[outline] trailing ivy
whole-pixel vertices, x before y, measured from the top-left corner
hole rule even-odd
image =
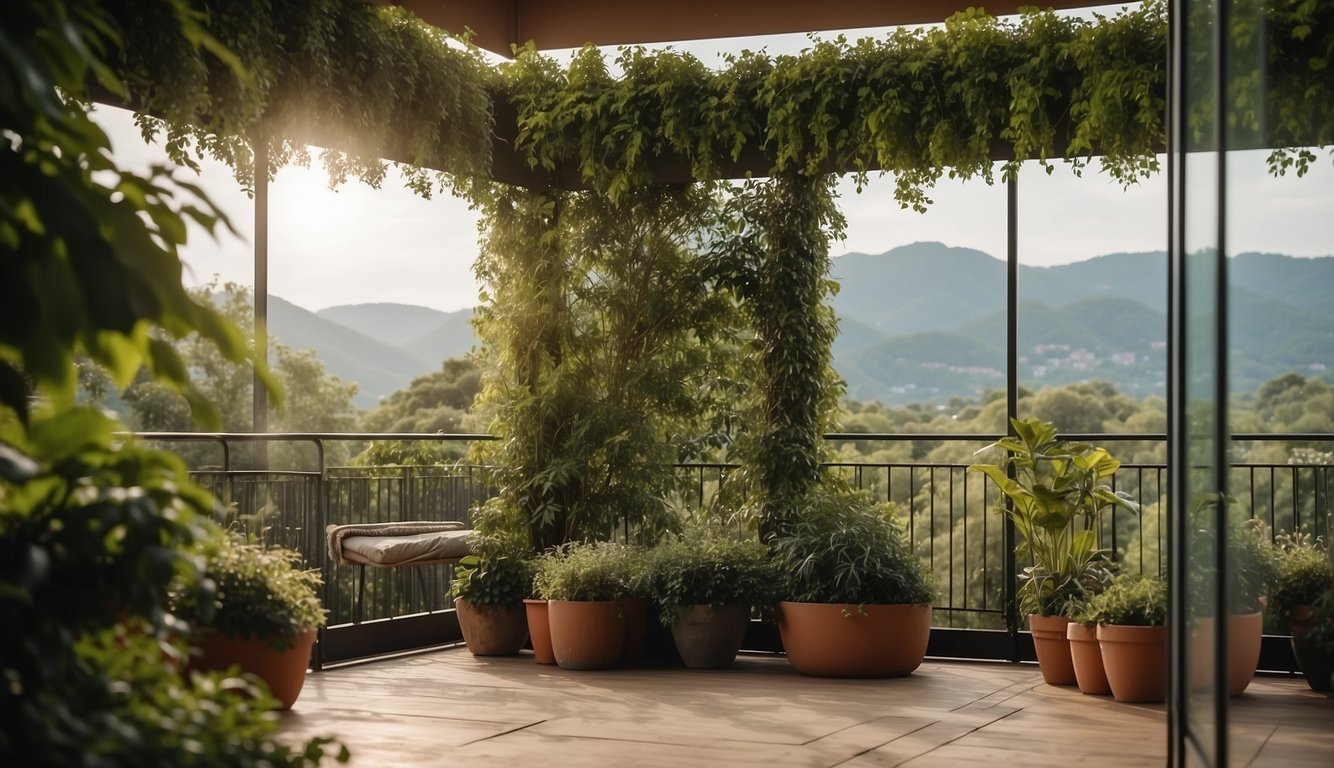
[[[116,0],[107,5],[125,37],[117,67],[129,85],[129,101],[166,122],[144,117],[145,130],[164,128],[173,159],[186,162],[195,151],[219,157],[248,179],[251,140],[269,140],[275,164],[304,160],[306,143],[331,148],[325,158],[336,182],[351,176],[379,184],[387,158],[407,164],[411,184],[425,195],[438,183],[470,183],[491,173],[492,97],[508,100],[517,108],[517,149],[534,168],[572,170],[578,182],[616,199],[636,187],[658,182],[663,170],[683,167],[697,181],[757,172],[892,171],[902,205],[923,208],[931,185],[942,176],[992,178],[996,159],[1085,162],[1097,156],[1104,170],[1126,184],[1155,171],[1166,137],[1166,2],[1151,0],[1132,10],[1084,21],[1032,8],[1003,21],[972,8],[938,26],[900,29],[877,39],[819,41],[801,55],[772,58],[754,51],[730,58],[717,72],[681,52],[622,49],[610,64],[590,45],[564,70],[530,47],[495,71],[475,48],[456,44],[401,9],[348,0],[272,3],[261,0]],[[1307,147],[1334,144],[1334,110],[1327,71],[1334,54],[1334,13],[1326,2],[1235,2],[1230,38],[1242,58],[1264,52],[1266,68],[1233,77],[1229,119],[1247,145],[1275,147],[1273,170],[1306,169],[1316,156]],[[1189,119],[1200,137],[1208,136],[1209,106],[1202,101]],[[191,38],[172,34],[172,25],[185,16],[202,22]],[[234,75],[237,60],[250,74]],[[1192,27],[1208,30],[1202,15]]]
[[[140,120],[146,136],[162,130],[172,160],[190,165],[195,155],[207,154],[232,166],[244,183],[251,179],[252,141],[270,141],[271,173],[289,161],[306,161],[306,144],[329,148],[322,156],[335,184],[352,176],[377,186],[385,174],[384,157],[403,163],[414,188],[428,196],[437,181],[431,169],[446,169],[458,179],[487,174],[491,165],[491,73],[476,48],[447,42],[446,35],[397,6],[383,7],[357,0],[315,0],[299,3],[217,0],[190,3],[155,0],[119,0],[107,4],[123,23],[118,65],[127,75],[129,103],[146,114]],[[179,17],[197,15],[203,20],[206,33],[192,40],[170,32]],[[246,66],[240,74],[229,65],[239,60]]]
[[[831,366],[831,346],[836,333],[834,314],[826,299],[838,286],[829,277],[828,240],[841,234],[843,222],[834,202],[830,177],[785,174],[742,187],[728,202],[723,227],[714,238],[713,256],[728,278],[723,282],[738,292],[755,337],[756,379],[753,390],[756,405],[750,426],[738,446],[743,469],[741,477],[729,482],[744,496],[728,500],[734,506],[751,506],[765,541],[785,534],[790,519],[799,513],[822,478],[821,466],[825,449],[822,436],[830,428],[842,386]]]

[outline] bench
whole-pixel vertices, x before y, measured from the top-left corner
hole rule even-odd
[[[328,551],[331,561],[338,565],[354,565],[358,566],[356,602],[353,607],[353,624],[360,623],[365,590],[365,568],[392,568],[457,563],[471,552],[472,530],[466,529],[461,521],[402,521],[385,523],[359,523],[340,525],[329,525],[326,529]],[[425,580],[418,571],[420,585],[425,595]]]

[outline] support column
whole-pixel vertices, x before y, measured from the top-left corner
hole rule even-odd
[[[1007,382],[1006,433],[1011,430],[1011,420],[1018,418],[1018,271],[1019,262],[1017,229],[1018,223],[1018,168],[1007,178],[1007,322],[1007,345],[1006,360]],[[1006,625],[1011,637],[1011,661],[1018,661],[1020,654],[1018,638],[1021,622],[1017,605],[1017,580],[1016,531],[1008,513],[1004,518],[1005,588]],[[1012,463],[1007,466],[1007,474],[1013,480],[1017,470]],[[1007,498],[1005,502],[1008,507],[1013,503]]]
[[[268,312],[268,186],[269,164],[267,139],[257,138],[252,140],[254,155],[254,335],[256,361],[267,365],[268,354],[267,316]],[[268,405],[267,390],[256,369],[252,383],[252,432],[263,433],[268,431]],[[259,441],[254,444],[254,469],[268,469],[268,442]]]

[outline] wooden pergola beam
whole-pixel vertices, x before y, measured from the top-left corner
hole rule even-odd
[[[941,22],[954,13],[979,5],[995,16],[1015,14],[1021,6],[1036,5],[1057,10],[1098,6],[1106,3],[1086,0],[1051,0],[1035,3],[1030,0],[995,0],[983,4],[975,0],[832,0],[824,3],[805,0],[677,0],[670,2],[607,2],[603,0],[375,0],[381,4],[396,4],[408,9],[428,23],[457,35],[471,28],[474,42],[481,48],[505,56],[511,55],[511,46],[533,42],[539,50],[578,48],[589,42],[599,46],[644,44],[732,37],[856,29]]]

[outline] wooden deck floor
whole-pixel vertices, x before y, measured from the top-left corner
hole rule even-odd
[[[294,710],[283,717],[283,733],[289,736],[333,735],[349,745],[353,766],[747,766],[980,766],[1067,766],[1072,762],[1102,766],[1162,766],[1165,762],[1165,717],[1163,705],[1129,705],[1044,684],[1034,666],[929,661],[909,678],[876,681],[815,679],[795,674],[782,658],[742,657],[731,670],[709,671],[657,668],[597,672],[564,670],[535,664],[530,656],[481,660],[459,648],[312,673]],[[1232,765],[1334,766],[1334,700],[1311,692],[1300,679],[1258,678],[1244,695],[1233,700]]]

